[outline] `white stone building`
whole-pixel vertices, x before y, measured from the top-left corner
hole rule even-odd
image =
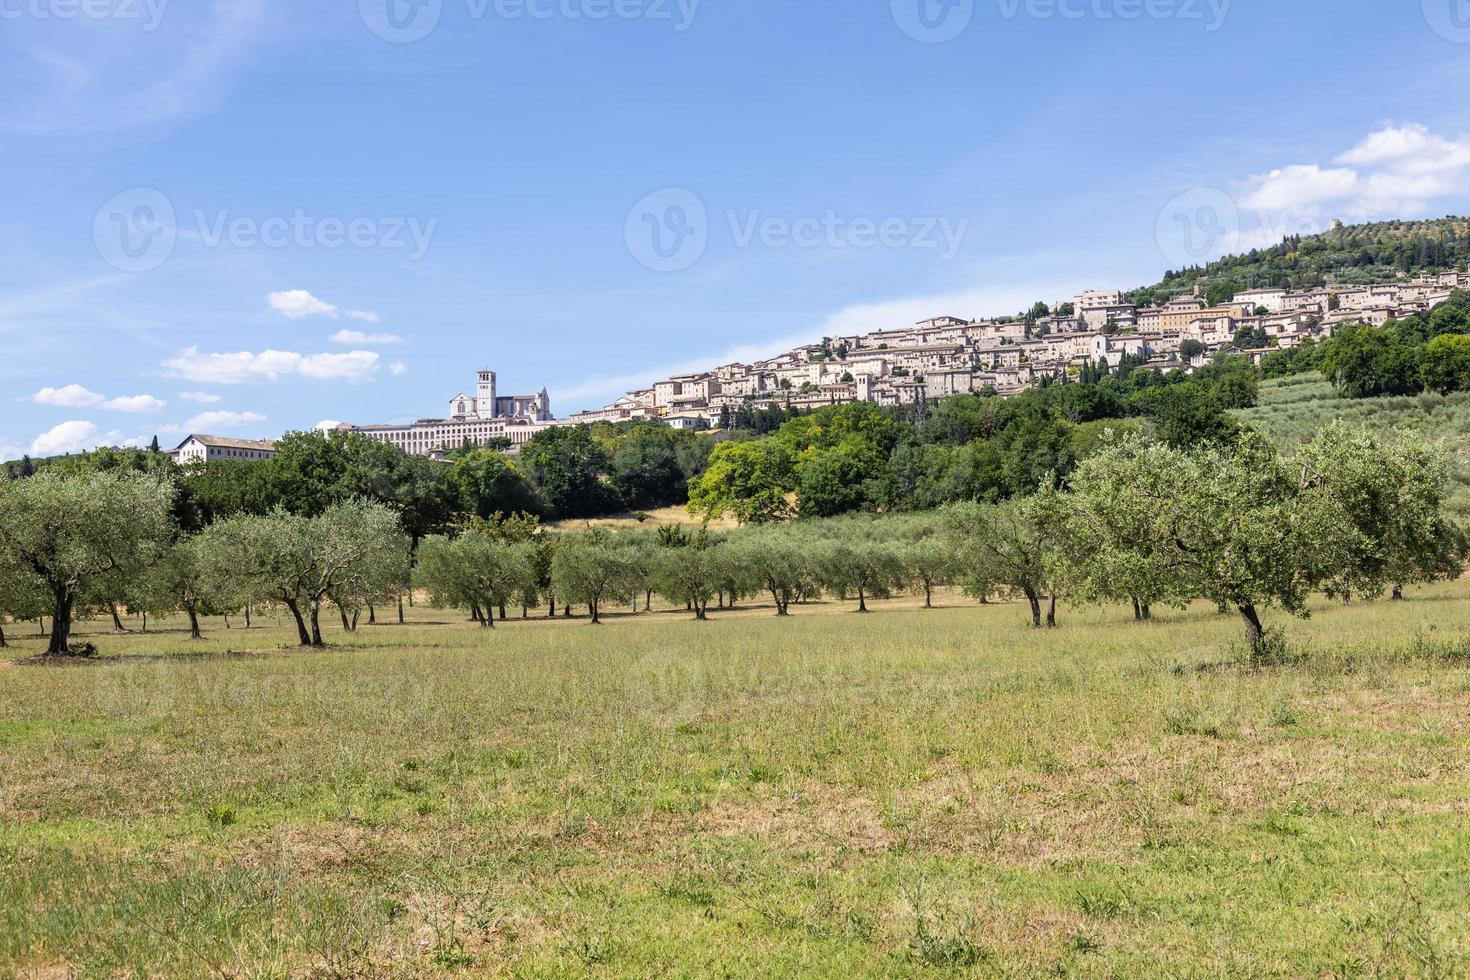
[[[201,464],[205,465],[222,460],[260,461],[274,458],[276,454],[274,441],[265,440],[247,440],[199,434],[191,434],[174,449],[166,453],[180,465]]]

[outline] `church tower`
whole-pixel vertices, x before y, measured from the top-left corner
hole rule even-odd
[[[486,419],[496,417],[496,373],[488,370],[483,370],[478,373],[476,396],[476,414],[481,418]]]

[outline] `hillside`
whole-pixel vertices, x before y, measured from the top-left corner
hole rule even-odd
[[[1441,219],[1414,221],[1399,220],[1339,227],[1318,235],[1289,237],[1275,247],[1225,257],[1205,266],[1167,272],[1159,283],[1133,291],[1129,297],[1140,305],[1153,305],[1193,289],[1196,284],[1228,283],[1236,289],[1273,286],[1310,287],[1333,281],[1352,285],[1389,281],[1423,272],[1462,270],[1470,263],[1470,218],[1452,216]]]
[[[1416,396],[1357,399],[1340,398],[1322,375],[1311,373],[1288,378],[1267,380],[1261,384],[1258,404],[1255,408],[1233,411],[1232,416],[1269,434],[1283,449],[1291,449],[1310,439],[1334,420],[1343,419],[1383,435],[1410,432],[1447,440],[1457,453],[1457,487],[1450,500],[1451,510],[1463,517],[1470,517],[1470,391],[1443,396],[1428,393]]]

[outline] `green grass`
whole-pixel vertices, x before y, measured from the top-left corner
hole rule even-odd
[[[1445,441],[1456,454],[1455,487],[1449,499],[1449,507],[1462,518],[1470,518],[1470,391],[1441,396],[1436,394],[1365,399],[1342,399],[1320,374],[1313,373],[1263,382],[1257,407],[1232,413],[1236,418],[1267,433],[1284,449],[1289,451],[1316,436],[1333,421],[1342,419],[1384,436],[1410,432]]]
[[[510,622],[491,633],[430,610],[412,610],[413,624],[332,633],[327,652],[297,652],[285,627],[227,631],[213,622],[199,644],[176,632],[118,636],[86,623],[105,656],[95,663],[36,664],[40,638],[23,635],[0,679],[0,975],[778,975],[1458,975],[1470,970],[1470,835],[1465,832],[1470,785],[1470,583],[1412,591],[1409,603],[1319,607],[1313,620],[1288,624],[1294,659],[1268,671],[1239,666],[1239,621],[1199,608],[1138,626],[1125,609],[1062,610],[1062,630],[1032,632],[1019,605],[975,607],[954,596],[927,613],[906,599],[861,617],[836,604],[802,608],[784,622],[760,608],[693,624],[683,613],[614,618],[607,626]]]

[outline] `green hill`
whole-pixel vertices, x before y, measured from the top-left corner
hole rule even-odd
[[[1458,485],[1450,500],[1451,510],[1463,517],[1470,517],[1470,392],[1458,392],[1447,396],[1424,394],[1415,396],[1357,399],[1341,398],[1321,374],[1312,373],[1262,382],[1257,407],[1231,412],[1239,420],[1267,433],[1284,449],[1294,448],[1310,439],[1335,420],[1342,419],[1384,435],[1413,432],[1448,441],[1457,454],[1456,478]]]
[[[1227,298],[1235,290],[1276,286],[1306,288],[1327,283],[1362,284],[1391,281],[1423,272],[1462,270],[1470,263],[1470,218],[1452,216],[1441,219],[1413,221],[1400,220],[1338,227],[1316,236],[1290,236],[1277,246],[1225,257],[1205,266],[1167,272],[1160,283],[1133,291],[1129,297],[1141,305],[1153,305],[1192,290],[1197,283],[1211,289],[1211,298]]]

